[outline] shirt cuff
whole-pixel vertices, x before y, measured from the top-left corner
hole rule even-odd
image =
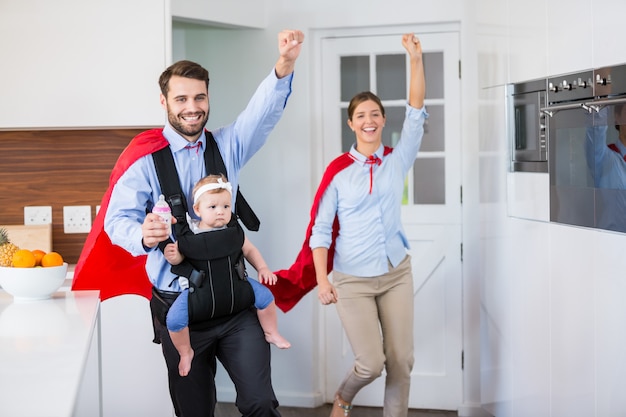
[[[416,119],[423,115],[423,116],[426,120],[429,116],[429,114],[427,113],[425,105],[421,108],[417,108],[413,107],[407,102],[406,107],[406,116],[412,118],[416,118]]]
[[[270,77],[273,77],[274,83],[274,90],[283,96],[284,96],[283,109],[285,108],[287,103],[288,99],[292,92],[292,82],[295,71],[288,75],[282,78],[277,77],[275,67],[271,71]]]
[[[154,249],[158,247],[158,245],[152,248],[150,248],[144,245],[143,240],[143,238],[142,237],[141,243],[144,250],[146,254],[153,251]]]

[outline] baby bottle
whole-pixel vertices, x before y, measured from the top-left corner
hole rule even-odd
[[[168,235],[171,235],[171,209],[169,205],[165,200],[164,195],[160,194],[158,202],[154,206],[152,212],[160,216],[163,222],[167,224],[168,228]]]

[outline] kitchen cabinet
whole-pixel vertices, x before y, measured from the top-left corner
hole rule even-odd
[[[510,82],[516,82],[538,78],[544,76],[547,72],[547,37],[546,28],[547,24],[546,5],[546,0],[531,0],[523,2],[508,0],[508,20],[509,24],[508,31],[508,46],[509,72]]]
[[[0,39],[16,41],[0,42],[0,54],[4,63],[0,83],[3,98],[0,102],[0,129],[36,129],[89,127],[151,126],[163,124],[163,111],[159,104],[158,77],[168,63],[170,52],[168,40],[171,36],[170,19],[165,0],[104,1],[88,2],[77,0],[63,0],[59,2],[6,0],[0,3]]]
[[[623,31],[623,17],[626,12],[626,3],[622,0],[591,0],[592,5],[591,28],[591,33],[588,31],[583,31],[587,36],[593,40],[592,50],[593,62],[593,66],[598,67],[613,65],[626,62],[626,51],[624,50]],[[577,44],[575,49],[580,49]]]
[[[591,53],[594,49],[594,36],[592,32],[592,7],[591,0],[552,0],[546,1],[547,31],[547,47],[548,73],[540,75],[555,75],[588,69],[594,66]]]

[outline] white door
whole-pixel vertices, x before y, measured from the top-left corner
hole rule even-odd
[[[462,401],[462,320],[461,159],[459,52],[459,33],[453,32],[418,34],[423,48],[426,79],[426,107],[430,116],[426,124],[424,140],[413,169],[408,175],[402,214],[404,226],[410,240],[415,289],[415,363],[412,374],[410,408],[456,410]],[[323,157],[325,166],[354,142],[354,135],[347,126],[346,108],[352,95],[369,89],[381,98],[388,116],[382,142],[392,146],[398,140],[404,115],[408,84],[408,61],[401,43],[401,33],[380,35],[322,38],[320,42],[323,72],[321,98],[323,113]],[[336,389],[353,361],[352,351],[343,331],[335,307],[322,308],[325,342],[325,393],[327,401],[332,401]],[[368,406],[383,406],[384,375],[359,393],[353,403]]]

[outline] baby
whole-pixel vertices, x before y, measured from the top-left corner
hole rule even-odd
[[[189,227],[195,234],[224,229],[232,219],[231,203],[232,199],[232,188],[223,175],[209,175],[198,181],[193,190],[193,211],[199,216],[201,220],[189,220]],[[278,332],[276,307],[273,295],[269,289],[262,284],[272,285],[276,283],[277,277],[268,267],[260,252],[246,237],[242,247],[242,251],[245,258],[255,269],[258,274],[258,280],[248,279],[254,292],[255,302],[259,321],[264,332],[266,341],[282,349],[290,348],[290,343]],[[166,321],[167,326],[173,343],[180,355],[179,374],[184,377],[189,373],[194,353],[190,343],[188,307],[189,286],[188,279],[184,277],[179,277],[179,283],[183,290],[169,310]],[[170,264],[177,265],[184,259],[184,254],[180,253],[177,243],[169,243],[164,250],[164,255]]]

